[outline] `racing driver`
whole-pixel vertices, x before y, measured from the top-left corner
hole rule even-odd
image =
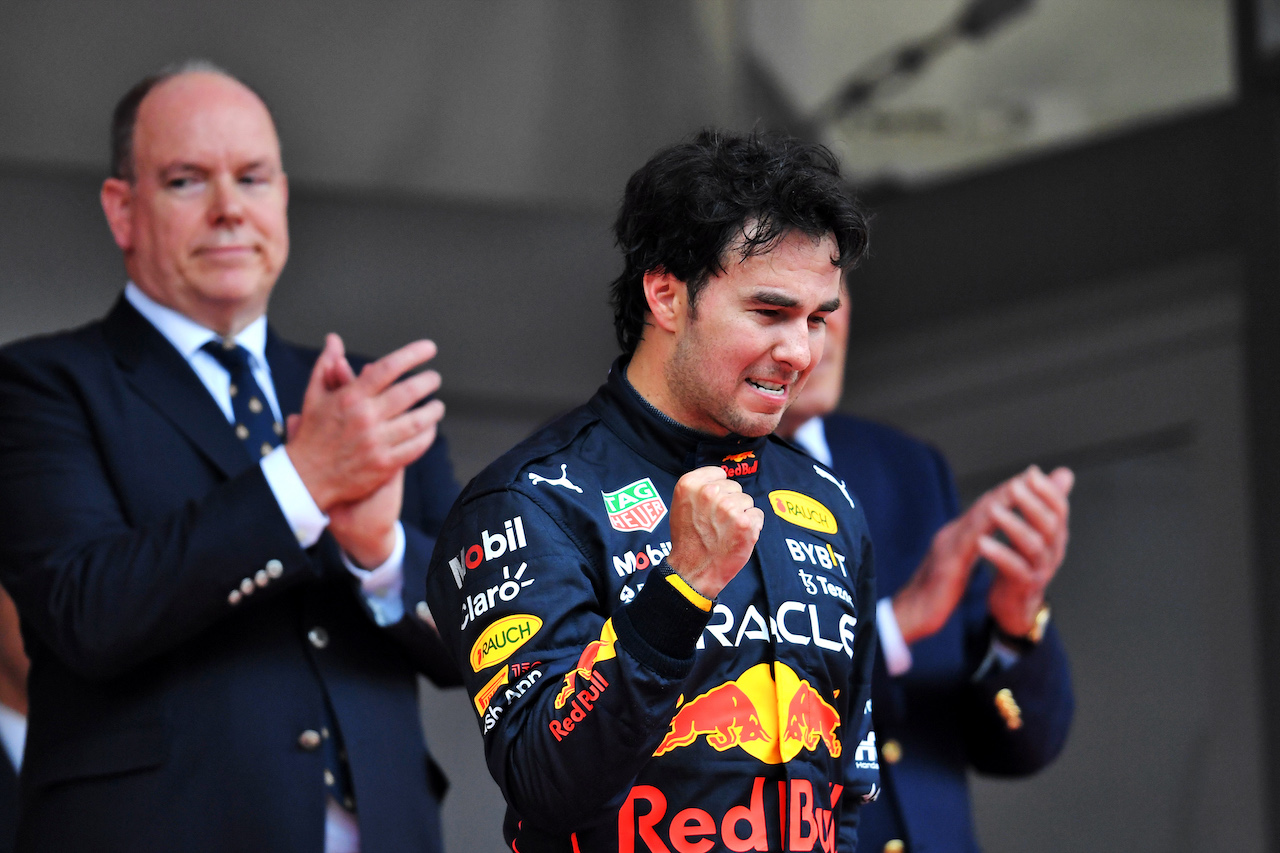
[[[878,791],[870,712],[875,603],[869,539],[861,506],[838,476],[771,434],[822,353],[825,317],[840,305],[843,275],[859,261],[867,244],[866,218],[845,189],[830,151],[786,137],[705,131],[656,155],[629,180],[614,231],[626,264],[612,291],[616,330],[623,352],[594,398],[517,446],[482,472],[457,501],[440,537],[428,577],[428,604],[465,678],[484,740],[488,766],[507,800],[505,837],[517,853],[612,851],[853,851],[858,807]]]

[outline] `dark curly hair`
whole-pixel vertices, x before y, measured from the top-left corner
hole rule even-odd
[[[663,270],[686,283],[691,311],[699,293],[711,276],[724,272],[730,251],[742,260],[767,253],[793,231],[819,239],[830,234],[838,246],[832,264],[849,271],[863,258],[868,246],[868,219],[841,179],[838,162],[828,148],[779,134],[754,132],[746,135],[707,128],[688,140],[660,151],[630,177],[614,227],[616,243],[624,254],[624,271],[610,286],[617,338],[623,352],[632,353],[643,336],[647,306],[642,283],[647,272]]]

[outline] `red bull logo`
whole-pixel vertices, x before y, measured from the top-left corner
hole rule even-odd
[[[821,851],[835,853],[839,823],[837,807],[844,787],[830,783],[826,806],[819,805],[818,792],[811,781],[801,778],[770,783],[761,777],[755,777],[748,803],[731,806],[718,818],[706,809],[681,803],[671,804],[662,790],[652,785],[634,785],[618,814],[618,853],[634,853],[638,850],[660,853],[695,851],[702,853],[715,849],[738,851]]]
[[[758,472],[759,462],[753,451],[747,451],[742,453],[734,454],[723,458],[721,467],[730,478],[750,475]]]
[[[564,677],[564,685],[554,701],[554,706],[560,710],[575,692],[577,679],[591,680],[597,664],[616,657],[615,644],[616,638],[611,619],[605,621],[601,631],[600,639],[590,642],[582,652],[575,666]]]
[[[691,744],[704,737],[709,746],[722,752],[734,747],[740,748],[764,763],[776,764],[788,761],[802,750],[814,751],[823,743],[832,757],[839,757],[843,748],[835,733],[841,722],[839,714],[807,680],[802,681],[788,665],[777,661],[772,672],[768,663],[757,664],[746,671],[737,679],[714,687],[682,705],[673,718],[668,732],[653,754],[658,757]]]
[[[832,758],[841,756],[842,747],[835,735],[835,729],[840,723],[839,715],[806,680],[801,683],[788,705],[787,722],[784,731],[784,739],[799,742],[803,748],[811,751],[816,749],[819,742],[825,743]]]
[[[683,705],[672,722],[670,730],[653,755],[660,756],[674,749],[689,745],[705,734],[708,744],[719,751],[751,741],[771,739],[769,733],[763,728],[753,702],[733,681],[718,686]]]

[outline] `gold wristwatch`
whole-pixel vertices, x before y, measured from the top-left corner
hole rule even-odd
[[[1004,631],[997,622],[995,628],[998,636],[1006,643],[1013,646],[1028,649],[1040,643],[1048,627],[1051,617],[1051,610],[1049,604],[1045,600],[1036,611],[1031,629],[1022,635],[1014,635]]]

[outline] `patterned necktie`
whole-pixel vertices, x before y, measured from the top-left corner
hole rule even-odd
[[[250,367],[250,354],[245,348],[230,340],[215,340],[206,343],[202,349],[214,357],[227,371],[230,377],[230,394],[236,435],[244,445],[252,458],[257,459],[264,456],[281,443],[284,432],[282,424],[277,421]]]

